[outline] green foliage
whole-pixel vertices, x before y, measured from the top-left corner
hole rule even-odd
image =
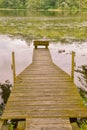
[[[33,40],[38,39],[42,39],[45,37],[50,40],[53,41],[60,41],[66,43],[68,40],[68,43],[72,43],[74,41],[87,41],[87,28],[85,24],[84,26],[82,25],[87,22],[84,21],[87,21],[87,17],[85,17],[84,11],[82,14],[83,17],[80,17],[79,14],[78,14],[74,16],[74,14],[68,14],[71,12],[63,11],[59,12],[45,11],[36,11],[22,10],[26,12],[21,13],[23,12],[19,10],[13,10],[9,11],[5,10],[1,13],[0,11],[0,16],[4,16],[4,17],[1,17],[0,22],[0,33],[3,34],[8,34],[14,36],[20,37],[24,39],[28,44],[33,38]],[[24,17],[25,15],[29,17]],[[12,17],[9,16],[14,16],[15,17]],[[7,16],[8,16],[10,17],[6,17]]]
[[[28,8],[32,10],[45,9],[43,10],[48,9],[52,8],[51,9],[57,8],[62,9],[68,9],[72,10],[76,9],[74,10],[85,8],[87,8],[87,0],[82,0],[84,1],[78,0],[0,0],[0,7],[3,8],[11,8],[15,9],[16,7],[16,9],[21,8]]]
[[[81,77],[78,77],[80,82],[81,82],[82,86],[85,86],[83,87],[87,88],[87,66],[83,65],[82,64],[81,68],[76,71],[77,72],[81,74]],[[81,118],[83,119],[79,119],[78,121],[79,127],[80,125],[80,130],[87,130],[87,118]],[[85,105],[87,108],[87,91],[80,89],[80,91],[79,91],[81,96],[83,99]]]
[[[79,73],[82,75],[78,77],[79,81],[80,82],[83,87],[84,85],[84,90],[80,89],[79,91],[81,96],[83,99],[86,106],[87,106],[87,91],[85,90],[87,87],[87,66],[83,65],[80,67],[78,67],[80,68],[75,71]]]
[[[78,69],[75,71],[81,74],[81,77],[77,77],[79,78],[79,80],[84,87],[87,88],[87,66],[83,65],[82,64],[81,69]]]
[[[14,130],[14,125],[12,124],[10,124],[8,130]]]
[[[27,0],[4,0],[0,1],[0,7],[3,8],[10,8],[15,9],[22,8],[26,8],[26,6]]]
[[[2,115],[5,105],[6,104],[11,91],[12,90],[10,90],[12,86],[8,80],[6,82],[2,84],[0,82],[0,87],[1,91],[0,96],[2,97],[3,101],[0,105],[0,117]]]
[[[80,129],[81,130],[87,130],[87,119],[85,118],[81,118],[83,119],[79,119],[78,122]]]
[[[2,94],[1,94],[3,101],[4,99],[4,104],[6,104],[11,91],[12,90],[10,90],[12,86],[9,82],[10,81],[6,81],[4,84],[0,84],[0,87],[2,91]]]

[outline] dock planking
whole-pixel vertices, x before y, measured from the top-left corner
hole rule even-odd
[[[32,119],[26,119],[26,129],[24,130],[72,130],[72,128],[70,124],[69,119],[65,119],[64,117],[64,119],[58,118],[60,119],[56,118],[50,118],[52,119],[46,118],[34,118]]]
[[[0,118],[0,130],[1,130],[1,129],[3,125],[3,122]]]
[[[40,48],[34,50],[33,59],[33,60],[32,64],[25,69],[21,74],[17,76],[17,79],[14,85],[11,93],[7,103],[3,114],[2,117],[3,120],[8,119],[26,119],[26,130],[34,130],[38,129],[43,130],[45,129],[50,130],[48,129],[57,130],[57,129],[64,130],[72,130],[69,120],[69,118],[82,117],[87,117],[87,108],[84,107],[83,101],[78,92],[78,90],[74,83],[72,81],[69,75],[62,70],[52,62],[52,60],[49,49]],[[36,126],[35,122],[38,122]],[[54,123],[50,123],[51,121]]]

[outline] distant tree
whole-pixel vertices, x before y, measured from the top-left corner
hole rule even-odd
[[[26,8],[27,6],[27,1],[29,0],[19,0],[19,7]]]
[[[26,6],[27,2],[27,0],[2,0],[2,2],[0,2],[1,6],[7,8],[26,8],[27,4]]]
[[[37,10],[42,9],[57,8],[64,8],[62,9],[66,8],[71,9],[76,9],[74,8],[78,9],[87,8],[87,0],[0,0],[0,7],[7,8],[28,8],[32,10],[36,10],[35,9]]]
[[[37,9],[35,10],[41,9],[41,5],[43,4],[42,0],[28,0],[27,3],[27,8],[32,9],[30,10],[34,10]]]

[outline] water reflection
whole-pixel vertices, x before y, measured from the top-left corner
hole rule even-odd
[[[25,43],[26,42],[20,39],[13,39],[7,36],[0,35],[0,82],[4,82],[6,80],[10,80],[12,83],[12,72],[11,67],[12,59],[11,55],[13,50],[15,52],[16,68],[16,74],[18,75],[25,67],[31,63],[32,59],[33,48],[29,46]]]
[[[57,16],[59,17],[63,17],[66,16],[64,17],[68,16],[72,17],[73,16],[77,16],[75,17],[82,16],[86,16],[87,14],[87,12],[83,11],[84,12],[75,11],[77,12],[71,11],[64,11],[66,10],[60,11],[50,11],[52,10],[48,11],[47,10],[45,11],[46,10],[38,11],[31,11],[27,9],[15,9],[9,10],[11,9],[6,10],[2,9],[4,10],[0,10],[0,16],[9,16],[10,18],[10,16],[14,17],[12,16],[16,17],[21,16],[19,17],[24,17],[28,16],[26,17],[32,16],[30,17],[35,16],[37,17],[40,16],[38,17],[43,16],[47,16],[52,17],[53,15],[53,17]]]
[[[25,10],[16,10],[12,9],[14,10],[0,10],[0,16],[7,16],[11,17],[12,16],[17,16],[15,17],[20,16],[27,16],[27,11]]]
[[[71,75],[71,52],[74,51],[76,52],[75,57],[75,70],[77,70],[79,66],[86,65],[87,65],[87,43],[85,42],[84,42],[81,44],[74,42],[72,43],[74,44],[61,44],[60,42],[57,44],[51,44],[50,49],[54,63],[56,64],[66,72],[70,75]],[[78,79],[79,75],[80,77],[80,73],[75,72],[75,77],[74,81],[78,87],[84,88],[86,91],[85,85],[84,87]],[[63,50],[61,54],[60,51],[62,50]]]
[[[0,82],[4,82],[6,80],[10,80],[11,83],[12,81],[12,73],[11,66],[12,60],[11,54],[12,56],[12,51],[16,52],[15,53],[16,65],[16,73],[17,75],[27,67],[32,61],[33,49],[33,45],[29,46],[28,45],[25,41],[20,39],[14,38],[9,37],[5,35],[0,35]],[[84,41],[81,45],[79,42],[73,42],[73,44],[61,44],[61,42],[55,43],[51,42],[49,47],[53,60],[53,62],[61,68],[67,73],[70,75],[71,73],[71,52],[74,51],[76,52],[75,61],[76,65],[75,70],[77,70],[79,66],[86,65],[87,65],[87,43],[85,42]],[[80,87],[84,88],[84,87],[78,79],[78,78],[80,75],[79,73],[75,72],[75,82],[78,87]]]

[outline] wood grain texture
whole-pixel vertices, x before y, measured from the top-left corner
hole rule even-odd
[[[26,119],[26,130],[28,130],[29,128],[29,123],[31,124],[30,126],[30,130],[38,130],[42,128],[42,130],[43,130],[43,124],[41,126],[37,124],[37,128],[32,127],[32,123],[30,123],[30,119],[31,117],[33,124],[36,120],[42,120],[43,123],[48,121],[49,124],[51,120],[53,122],[55,122],[52,124],[50,124],[47,130],[49,130],[49,128],[53,130],[55,130],[59,128],[61,130],[72,130],[72,129],[69,122],[69,118],[74,117],[87,117],[87,109],[86,109],[80,96],[77,88],[73,82],[72,81],[69,75],[67,74],[52,62],[51,56],[49,50],[47,49],[35,49],[34,51],[32,64],[25,69],[20,75],[18,75],[17,79],[13,87],[11,94],[9,98],[3,114],[1,119]],[[64,120],[65,122],[66,123],[61,123],[53,125],[54,123],[59,122],[57,121],[63,122],[63,120],[63,119],[67,119],[68,120]],[[44,126],[46,129],[46,124]],[[61,121],[59,120],[61,117]],[[55,129],[53,129],[51,128],[55,128]]]
[[[3,125],[3,122],[0,118],[0,130],[1,130]]]
[[[70,124],[69,119],[65,118],[67,119],[63,118],[64,119],[58,118],[49,118],[51,119],[47,118],[29,118],[31,119],[26,119],[26,129],[24,130],[72,130],[72,128]]]

